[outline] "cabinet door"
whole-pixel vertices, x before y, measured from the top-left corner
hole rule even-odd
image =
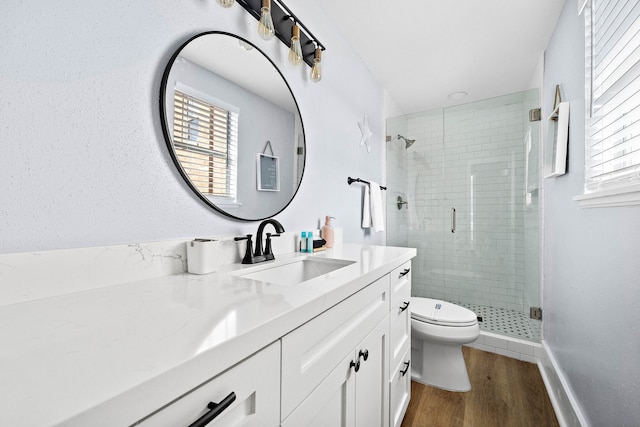
[[[390,387],[390,427],[398,427],[401,425],[409,403],[411,392],[410,351],[410,347],[402,356],[401,362],[395,367],[391,374],[391,378],[389,382]]]
[[[386,319],[389,311],[389,276],[386,275],[282,338],[282,420],[286,419],[291,413],[329,374],[347,354],[353,351],[355,345],[364,339],[367,335],[382,319]]]
[[[354,352],[352,349],[338,364],[336,368],[326,377],[307,399],[303,401],[289,417],[284,420],[281,427],[299,427],[303,426],[314,427],[355,427],[355,372],[351,364],[354,359]]]
[[[375,328],[356,348],[356,357],[360,363],[360,369],[355,373],[356,393],[355,405],[356,411],[356,425],[362,427],[384,427],[389,425],[389,409],[388,380],[389,376],[388,351],[388,319],[384,318]]]
[[[411,307],[409,306],[411,290],[411,263],[409,261],[400,267],[392,271],[390,275],[391,283],[391,302],[390,325],[390,365],[392,369],[401,362],[405,352],[410,348],[411,334]]]
[[[232,392],[237,396],[234,401],[208,425],[212,427],[232,426],[259,427],[278,426],[280,410],[280,372],[279,368],[280,350],[279,340],[195,389],[138,424],[145,427],[160,426],[188,426],[210,410],[206,407],[209,402],[219,403]]]
[[[386,316],[359,344],[346,355],[338,365],[302,403],[282,422],[282,427],[314,426],[319,427],[336,426],[385,427],[389,425],[388,364],[388,320]]]

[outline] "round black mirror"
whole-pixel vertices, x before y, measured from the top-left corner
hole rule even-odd
[[[197,196],[216,211],[233,218],[251,221],[272,217],[286,208],[296,194],[303,176],[306,155],[304,130],[298,106],[289,85],[273,62],[259,49],[247,40],[232,34],[220,32],[206,32],[193,37],[183,44],[171,58],[162,79],[160,102],[162,126],[169,151],[180,173]]]

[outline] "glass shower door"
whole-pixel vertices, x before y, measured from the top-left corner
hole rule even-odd
[[[525,262],[524,245],[525,169],[525,107],[521,93],[446,109],[444,113],[444,159],[446,203],[444,210],[448,216],[450,236],[445,240],[444,253],[447,260],[444,281],[446,299],[466,306],[485,319],[497,322],[501,315],[496,315],[500,309],[516,312],[522,326],[509,321],[507,326],[499,324],[487,325],[490,329],[509,334],[513,328],[527,328],[523,295]]]

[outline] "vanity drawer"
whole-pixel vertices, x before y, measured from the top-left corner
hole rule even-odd
[[[389,383],[390,406],[389,410],[390,418],[390,427],[399,427],[402,422],[410,400],[411,390],[411,386],[410,347],[406,352],[401,355],[400,362],[394,366]]]
[[[208,402],[220,403],[233,392],[236,399],[214,419],[208,426],[251,426],[258,427],[279,425],[280,404],[280,372],[279,368],[280,350],[280,341],[277,341],[178,399],[136,425],[147,427],[188,426],[208,412]]]
[[[410,274],[411,263],[408,262],[390,273],[391,287],[390,338],[390,365],[392,370],[401,361],[405,352],[410,348],[411,336],[411,309],[410,305],[411,279],[411,272]]]
[[[391,284],[391,306],[394,307],[409,301],[411,293],[411,263],[410,261],[393,270],[390,274]]]
[[[404,356],[404,353],[410,349],[411,341],[411,321],[410,308],[401,302],[401,303],[392,307],[390,315],[389,334],[390,366],[392,367],[396,366]]]
[[[282,338],[282,421],[286,418],[334,369],[354,348],[389,312],[389,275],[386,275]]]

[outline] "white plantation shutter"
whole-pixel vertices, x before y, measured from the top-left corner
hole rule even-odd
[[[586,161],[585,188],[586,192],[599,191],[636,184],[640,183],[640,2],[636,0],[591,0],[591,9],[586,11],[587,61],[587,97],[590,108],[590,115],[587,119],[586,140]]]
[[[175,89],[174,94],[174,109],[173,138],[175,152],[183,168],[193,184],[199,191],[205,195],[228,198],[234,201],[236,197],[238,120],[238,113],[217,106]]]

